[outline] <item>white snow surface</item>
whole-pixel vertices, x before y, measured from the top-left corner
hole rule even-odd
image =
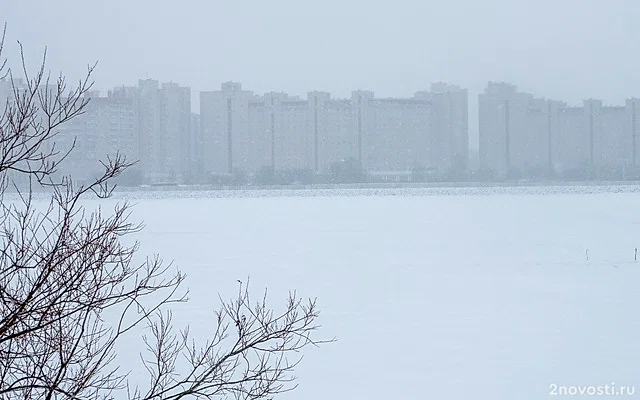
[[[637,190],[586,188],[578,189],[490,189],[456,190],[314,191],[233,194],[171,193],[120,193],[112,201],[131,200],[134,204],[133,221],[145,220],[146,228],[136,237],[142,242],[141,255],[158,252],[186,272],[191,301],[176,309],[175,324],[190,324],[196,337],[205,339],[212,326],[212,310],[218,303],[218,293],[229,299],[237,293],[238,282],[250,276],[252,289],[258,297],[267,286],[271,302],[280,308],[291,288],[304,297],[317,297],[321,312],[319,338],[337,337],[337,342],[306,350],[297,372],[299,388],[276,398],[316,400],[335,399],[548,399],[551,385],[635,385],[640,391],[640,262],[634,262],[634,249],[640,246],[640,195]],[[133,342],[125,358],[135,362],[141,345]]]

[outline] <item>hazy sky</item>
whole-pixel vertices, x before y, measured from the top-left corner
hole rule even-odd
[[[302,95],[313,89],[331,91],[335,97],[349,96],[352,89],[373,89],[377,96],[411,96],[415,91],[427,88],[432,81],[446,81],[467,87],[470,92],[470,131],[477,131],[477,96],[488,80],[507,81],[536,95],[574,102],[590,97],[603,98],[606,103],[621,103],[625,97],[640,96],[640,2],[633,0],[549,0],[527,1],[505,0],[441,0],[325,0],[321,1],[287,0],[220,1],[210,0],[153,1],[147,0],[114,0],[89,2],[85,0],[0,0],[0,19],[8,22],[9,50],[15,50],[18,39],[24,42],[30,60],[34,60],[44,45],[49,46],[49,67],[75,77],[82,73],[87,63],[97,60],[96,88],[106,90],[115,85],[135,85],[138,79],[147,77],[191,86],[193,91],[218,89],[222,81],[232,80],[242,82],[244,87],[259,93],[275,90]]]

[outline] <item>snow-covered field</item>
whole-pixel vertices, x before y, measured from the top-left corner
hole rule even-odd
[[[250,278],[257,295],[267,286],[275,306],[282,304],[290,288],[305,296],[319,297],[323,338],[337,337],[338,342],[307,350],[303,364],[298,369],[300,388],[278,398],[315,400],[338,399],[541,399],[549,397],[550,385],[635,385],[640,392],[640,262],[634,263],[634,248],[640,248],[640,194],[634,190],[618,193],[592,188],[567,194],[538,188],[530,190],[476,189],[481,191],[427,193],[389,190],[377,196],[365,191],[339,197],[330,191],[310,196],[310,192],[280,196],[213,196],[197,198],[195,193],[145,196],[125,195],[136,203],[133,218],[146,221],[146,229],[139,235],[145,253],[157,251],[174,262],[188,275],[191,301],[176,317],[176,323],[192,323],[194,333],[203,337],[219,292],[226,299],[238,292],[236,280]]]

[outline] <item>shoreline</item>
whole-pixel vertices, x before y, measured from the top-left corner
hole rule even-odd
[[[280,185],[178,185],[154,186],[150,185],[132,186],[118,186],[114,192],[160,192],[223,191],[297,191],[320,190],[347,190],[362,189],[366,190],[385,189],[427,189],[450,188],[462,189],[487,188],[507,188],[548,187],[552,188],[563,187],[587,187],[640,186],[640,181],[511,181],[509,182],[431,182],[367,183],[335,184],[302,184]]]
[[[116,187],[112,194],[112,199],[165,198],[243,198],[266,197],[308,197],[397,196],[427,196],[442,195],[449,196],[472,195],[523,195],[528,194],[551,195],[601,194],[610,193],[640,193],[640,181],[574,181],[568,182],[534,181],[529,182],[455,182],[399,183],[323,184],[299,185],[247,185],[243,186],[223,185],[184,185]],[[33,188],[32,194],[39,199],[48,197],[52,191]],[[17,198],[17,191],[7,191],[5,199]]]

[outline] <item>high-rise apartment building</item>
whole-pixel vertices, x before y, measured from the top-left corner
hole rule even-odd
[[[568,174],[575,177],[622,175],[625,170],[634,168],[634,127],[638,128],[635,120],[635,114],[634,105],[638,104],[636,99],[629,99],[624,106],[604,106],[602,100],[591,99],[583,101],[582,107],[567,107],[559,110],[559,115],[561,127],[560,134],[562,147],[559,155],[560,167],[557,172]]]
[[[140,166],[144,182],[149,183],[159,183],[165,180],[161,163],[162,143],[160,135],[161,123],[161,109],[159,88],[159,84],[158,80],[147,79],[138,81],[138,85],[135,95],[136,106],[138,117],[139,149],[139,156]]]
[[[362,138],[365,154],[363,167],[368,171],[377,172],[410,172],[414,167],[435,168],[433,161],[428,159],[431,128],[431,104],[429,100],[414,98],[401,99],[391,98],[368,98],[364,106],[367,110]]]
[[[640,134],[640,98],[632,98],[626,100],[625,104],[626,112],[626,131],[630,141],[630,145],[626,150],[627,157],[629,157],[629,164],[633,170],[637,170],[640,166],[640,141],[638,137]]]
[[[249,123],[248,130],[250,136],[249,151],[251,161],[247,167],[252,171],[257,171],[264,168],[270,168],[275,170],[304,169],[308,167],[308,156],[306,150],[308,145],[307,128],[307,102],[280,92],[272,92],[260,97],[256,97],[249,102],[248,119]]]
[[[163,83],[160,89],[160,124],[158,154],[159,171],[168,182],[184,183],[191,175],[191,160],[193,156],[191,152],[191,93],[190,88],[181,86],[176,83]]]
[[[418,92],[415,97],[429,100],[431,108],[430,117],[430,134],[428,146],[429,152],[428,158],[432,161],[432,166],[442,174],[452,177],[461,177],[466,176],[468,169],[469,150],[468,129],[468,90],[442,82],[432,83],[430,92]]]
[[[309,137],[310,167],[317,173],[327,172],[334,162],[357,157],[357,136],[354,125],[354,112],[351,101],[346,99],[332,99],[330,93],[318,91],[308,92],[307,100],[309,129]]]
[[[490,82],[484,93],[479,95],[480,151],[480,167],[487,175],[497,179],[512,178],[529,178],[554,177],[571,179],[598,178],[622,178],[637,168],[637,132],[640,127],[636,118],[640,103],[639,99],[630,99],[622,106],[605,106],[601,100],[591,99],[583,101],[581,106],[570,106],[562,102],[533,97],[529,94],[518,92],[512,84]]]
[[[466,170],[468,154],[467,91],[456,86],[444,84],[434,84],[430,92],[420,92],[410,99],[377,98],[369,91],[354,91],[349,99],[334,99],[329,92],[313,91],[308,93],[306,99],[290,96],[285,93],[273,92],[260,96],[245,90],[237,82],[222,83],[221,90],[201,93],[200,109],[206,174],[230,174],[237,170],[255,172],[267,167],[276,170],[309,170],[319,173],[327,173],[333,164],[345,160],[357,160],[367,171],[410,171],[415,167],[422,167],[440,175],[459,174]]]
[[[505,83],[489,82],[485,92],[479,95],[480,168],[484,173],[499,179],[523,177],[540,177],[549,175],[563,150],[559,130],[558,110],[564,107],[562,103],[532,96],[526,93],[518,92],[515,86]]]
[[[233,82],[226,82],[221,85],[221,90],[200,92],[200,112],[204,149],[204,171],[206,175],[217,174],[231,174],[238,170],[248,170],[251,164],[250,151],[250,143],[251,137],[248,130],[249,122],[249,101],[255,97],[253,92],[242,90],[241,84]]]
[[[59,132],[54,138],[56,148],[63,152],[74,147],[59,168],[59,173],[73,176],[74,180],[87,183],[105,171],[100,161],[107,162],[107,157],[114,158],[117,153],[123,156],[127,162],[135,161],[138,156],[138,134],[135,109],[135,104],[131,99],[114,97],[102,97],[96,92],[87,93],[88,101],[83,113],[60,126]]]
[[[511,104],[518,95],[515,86],[504,83],[498,83],[490,82],[484,93],[479,95],[479,146],[480,170],[495,174],[499,177],[506,177],[511,165],[512,151],[513,147],[511,143],[513,132],[511,121]]]
[[[186,175],[189,179],[187,180],[195,183],[203,181],[204,167],[204,151],[203,147],[204,145],[201,126],[200,114],[196,113],[191,113],[191,123],[190,127],[191,129],[189,144],[190,154],[190,164],[189,162],[190,173]]]
[[[167,183],[182,183],[188,181],[192,173],[191,133],[191,95],[190,88],[181,86],[176,83],[166,83],[160,84],[156,79],[138,80],[138,87],[122,87],[114,88],[111,92],[113,97],[130,99],[134,105],[137,123],[139,168],[144,182],[152,184]]]

